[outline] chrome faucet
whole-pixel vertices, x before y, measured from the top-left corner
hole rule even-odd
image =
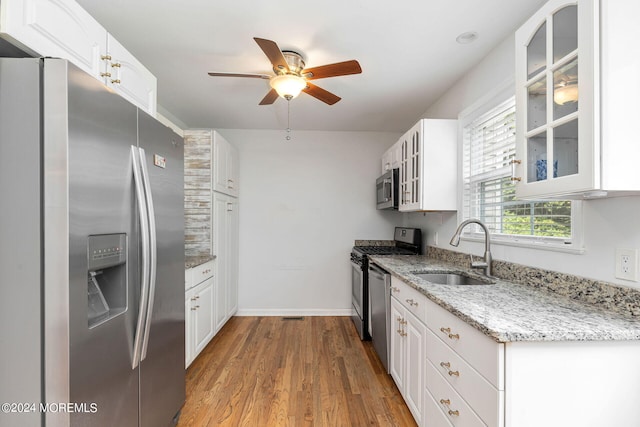
[[[485,246],[484,261],[476,261],[474,262],[472,257],[471,267],[484,269],[484,274],[487,276],[491,276],[491,268],[492,256],[490,250],[490,234],[488,229],[484,223],[477,219],[469,219],[464,221],[459,225],[450,242],[450,245],[457,247],[459,245],[461,233],[464,227],[471,223],[479,224],[483,228],[485,235]]]

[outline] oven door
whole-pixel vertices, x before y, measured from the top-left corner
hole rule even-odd
[[[352,300],[353,310],[352,319],[360,336],[361,339],[364,339],[366,334],[364,304],[364,274],[362,268],[362,266],[352,260],[351,262],[352,278]]]
[[[376,209],[397,209],[398,205],[398,185],[399,169],[392,169],[376,179]]]

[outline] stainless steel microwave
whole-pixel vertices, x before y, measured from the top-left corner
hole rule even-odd
[[[395,168],[388,171],[380,177],[376,179],[376,209],[398,209],[399,178],[399,169]]]

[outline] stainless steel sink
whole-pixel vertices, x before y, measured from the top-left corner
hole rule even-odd
[[[460,286],[479,285],[488,285],[496,283],[488,279],[481,279],[472,277],[457,273],[413,273],[415,276],[436,284]]]

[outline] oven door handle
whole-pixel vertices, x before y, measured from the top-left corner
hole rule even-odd
[[[388,273],[378,268],[373,265],[370,265],[369,268],[369,273],[384,281],[385,279],[385,275],[389,274]]]

